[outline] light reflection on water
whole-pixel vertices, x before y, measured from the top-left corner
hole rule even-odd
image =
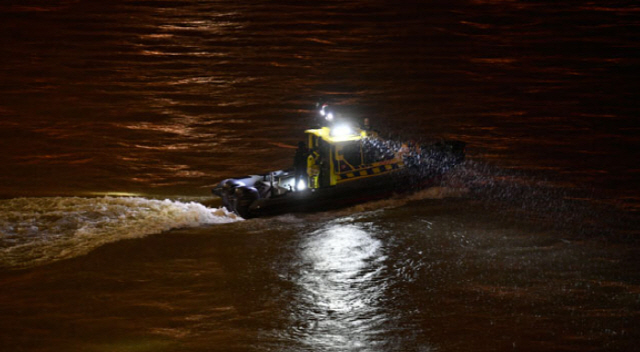
[[[293,332],[297,339],[314,350],[358,350],[376,347],[376,336],[382,332],[382,325],[389,319],[382,305],[385,286],[383,276],[386,269],[385,261],[386,257],[382,243],[360,224],[331,223],[310,235],[302,245],[300,255],[302,263],[296,282],[300,287],[298,308],[293,317],[298,325]]]

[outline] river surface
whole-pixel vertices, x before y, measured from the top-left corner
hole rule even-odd
[[[0,351],[633,351],[640,342],[640,159],[639,86],[640,8],[635,1],[557,1],[406,0],[288,1],[166,0],[4,0],[0,8]],[[343,116],[357,120],[370,118],[372,126],[394,140],[456,139],[467,142],[467,160],[431,189],[335,211],[245,220],[227,212],[210,193],[211,186],[228,177],[288,167],[293,162],[294,146],[314,120],[314,105],[320,97],[329,100]]]

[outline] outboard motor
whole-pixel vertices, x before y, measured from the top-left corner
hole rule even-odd
[[[235,189],[234,196],[234,204],[233,211],[242,217],[246,219],[251,218],[250,209],[251,206],[255,200],[259,199],[259,193],[255,187],[249,187],[243,186]]]
[[[212,189],[212,194],[216,195],[222,199],[223,206],[230,211],[235,211],[235,192],[236,188],[245,186],[244,183],[235,179],[227,179],[220,182],[216,187]]]

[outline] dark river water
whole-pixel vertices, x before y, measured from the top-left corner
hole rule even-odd
[[[640,7],[635,1],[333,0],[329,1],[125,0],[4,0],[0,5],[0,351],[630,351],[640,344],[640,147],[639,121]],[[224,178],[290,166],[295,145],[313,121],[315,101],[329,99],[343,115],[355,119],[369,118],[373,126],[394,140],[456,139],[467,142],[467,160],[429,190],[335,211],[244,220],[226,212],[209,189]]]

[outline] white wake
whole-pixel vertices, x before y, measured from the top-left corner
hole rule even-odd
[[[90,198],[57,197],[55,198],[20,198],[0,201],[0,267],[29,267],[83,255],[102,245],[124,239],[138,238],[167,231],[172,229],[194,227],[203,225],[233,222],[242,219],[223,209],[208,208],[198,203],[187,203],[169,200],[157,200],[135,197],[122,198],[118,197]]]

